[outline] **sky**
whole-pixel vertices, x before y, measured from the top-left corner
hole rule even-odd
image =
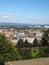
[[[49,24],[49,0],[0,0],[0,22],[1,22],[5,23],[3,22],[8,23],[22,23],[35,24]]]

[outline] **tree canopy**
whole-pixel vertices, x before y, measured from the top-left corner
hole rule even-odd
[[[12,46],[11,42],[8,40],[7,39],[4,35],[0,34],[0,62],[10,61],[14,60],[18,60],[19,58],[20,57],[18,52],[16,48]]]
[[[35,38],[33,42],[33,47],[36,47],[38,43],[37,39]]]

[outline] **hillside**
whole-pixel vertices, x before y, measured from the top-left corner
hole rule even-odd
[[[14,61],[10,62],[6,62],[5,65],[49,65],[49,56],[48,58],[44,58],[34,59],[26,60]]]

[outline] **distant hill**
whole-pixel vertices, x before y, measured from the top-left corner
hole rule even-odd
[[[49,24],[32,24],[20,23],[6,23],[0,22],[0,26],[39,26],[44,27],[45,26],[49,26]]]

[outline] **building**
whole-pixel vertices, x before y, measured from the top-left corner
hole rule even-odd
[[[36,38],[38,42],[40,42],[43,35],[43,33],[37,32],[35,38]]]

